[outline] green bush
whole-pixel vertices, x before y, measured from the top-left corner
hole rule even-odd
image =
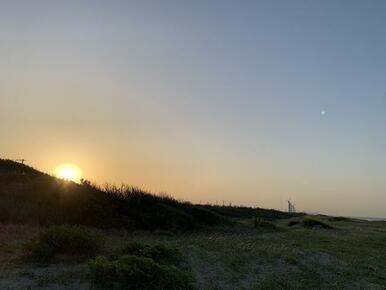
[[[182,208],[183,208],[185,212],[189,213],[199,224],[203,225],[212,226],[229,223],[229,220],[223,216],[203,207],[197,207],[193,206],[190,204],[184,204]]]
[[[38,261],[51,261],[57,259],[63,260],[64,259],[71,259],[82,260],[96,255],[103,245],[104,241],[102,237],[94,231],[88,228],[79,226],[52,226],[26,247],[28,257],[33,260]]]
[[[345,222],[351,221],[351,219],[344,217],[333,217],[329,219],[329,221],[338,222],[342,222],[347,221]]]
[[[295,225],[299,224],[299,221],[296,221],[292,220],[294,221],[289,221],[287,225],[290,227],[294,226]]]
[[[177,266],[182,264],[184,261],[183,257],[179,250],[175,248],[169,247],[163,244],[157,244],[153,245],[143,244],[136,242],[130,242],[123,248],[122,254],[129,255],[134,255],[143,257],[150,258],[156,262],[161,264],[168,265],[173,265]]]
[[[323,222],[313,219],[304,219],[303,222],[303,226],[307,228],[317,228],[332,229],[333,227]]]
[[[197,222],[191,215],[177,207],[174,207],[167,204],[161,203],[157,203],[145,214],[146,210],[142,211],[145,218],[142,219],[140,224],[143,228],[152,230],[159,229],[192,230],[198,227]]]
[[[162,289],[178,290],[187,289],[194,289],[191,273],[177,269],[175,266],[170,266],[160,265],[150,258],[134,256],[135,255],[125,255],[114,261],[109,261],[106,257],[100,256],[89,262],[90,276],[95,286],[103,289],[107,287],[114,289],[145,289],[143,290]]]
[[[270,230],[274,230],[278,228],[277,227],[274,223],[267,221],[261,221],[258,225],[259,227]]]
[[[271,230],[275,230],[277,228],[275,224],[271,222],[264,220],[265,219],[255,217],[253,221],[254,227],[257,228]]]

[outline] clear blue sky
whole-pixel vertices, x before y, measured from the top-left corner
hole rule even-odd
[[[3,157],[24,157],[35,166],[51,173],[59,163],[72,162],[82,168],[86,177],[97,182],[131,183],[155,191],[166,191],[180,198],[195,201],[222,201],[267,207],[283,208],[288,197],[302,210],[347,215],[370,216],[386,216],[386,129],[386,1],[317,1],[0,1],[0,152]]]

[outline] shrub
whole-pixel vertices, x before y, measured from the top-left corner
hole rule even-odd
[[[254,227],[257,228],[261,228],[271,230],[273,230],[277,228],[275,224],[271,222],[263,220],[264,219],[255,217],[253,221],[254,223]]]
[[[190,204],[184,204],[182,208],[183,208],[185,212],[189,213],[197,222],[203,225],[212,226],[216,225],[229,223],[229,220],[223,216],[212,211],[208,209],[199,207],[196,207]]]
[[[351,221],[351,219],[344,217],[333,217],[328,220],[338,222],[347,221]]]
[[[197,224],[194,218],[186,212],[178,208],[173,207],[166,204],[160,203],[156,203],[154,207],[145,214],[144,215],[145,219],[141,220],[143,228],[152,229],[150,230],[159,229],[168,229],[191,230],[197,228]]]
[[[299,221],[289,221],[287,225],[290,227],[291,227],[295,225],[299,224]]]
[[[94,256],[101,248],[104,242],[103,238],[94,231],[88,228],[79,226],[52,226],[35,240],[30,244],[26,248],[28,252],[27,255],[30,259],[38,261],[48,261],[60,258],[70,258],[78,260],[82,260]]]
[[[175,290],[184,289],[194,289],[192,277],[189,272],[182,271],[173,266],[160,265],[153,260],[149,258],[130,255],[125,255],[114,261],[109,261],[106,257],[100,256],[89,262],[90,275],[93,282],[97,287],[104,288],[108,287],[114,289],[142,289],[146,290],[165,289]]]
[[[122,254],[129,255],[134,255],[143,257],[150,258],[156,262],[161,264],[168,265],[173,265],[177,266],[182,264],[185,260],[179,250],[175,248],[169,247],[163,244],[157,244],[153,245],[143,244],[136,242],[129,242],[125,247],[122,252]]]
[[[262,221],[257,225],[260,227],[265,229],[272,230],[276,229],[277,227],[274,223],[267,221]]]
[[[317,228],[332,229],[333,227],[323,222],[317,220],[311,219],[304,219],[303,222],[303,226],[307,228]]]

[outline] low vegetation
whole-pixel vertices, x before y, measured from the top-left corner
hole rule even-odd
[[[87,259],[96,255],[101,249],[103,247],[104,241],[103,237],[94,230],[85,227],[75,226],[52,226],[42,233],[25,247],[26,255],[27,259],[39,262],[49,262],[65,260],[66,261],[81,261]]]
[[[273,222],[267,221],[261,218],[254,217],[253,222],[254,228],[257,228],[271,230],[275,230],[277,227]]]
[[[319,228],[328,229],[332,229],[333,227],[326,223],[318,220],[309,218],[306,218],[302,221],[302,225],[306,228]]]
[[[326,222],[319,219],[318,219],[307,217],[304,218],[298,219],[292,219],[290,220],[285,224],[289,227],[294,227],[298,228],[300,227],[310,229],[331,229],[335,228]],[[331,218],[327,220],[331,221]]]
[[[384,289],[386,285],[386,256],[385,252],[386,230],[386,223],[362,221],[342,221],[332,224],[335,230],[311,230],[302,226],[302,218],[297,218],[298,224],[292,227],[287,226],[290,220],[280,220],[272,222],[278,229],[255,228],[250,219],[244,222],[203,229],[192,232],[181,232],[173,233],[142,231],[134,233],[126,230],[96,230],[105,239],[104,246],[92,254],[90,258],[77,260],[72,256],[68,259],[51,260],[43,265],[29,262],[19,263],[24,245],[46,233],[46,228],[32,225],[0,223],[0,289],[31,289],[35,290],[52,289],[78,289],[82,290],[97,289],[154,289],[155,285],[160,289],[241,289],[249,290],[258,289],[295,289],[299,290],[318,289]],[[331,217],[311,216],[306,218],[329,224]]]
[[[299,224],[299,221],[295,220],[292,220],[290,221],[286,224],[290,227],[294,226]]]
[[[136,241],[127,243],[121,253],[124,255],[132,255],[139,256],[152,259],[153,260],[160,264],[166,265],[170,265],[179,266],[183,265],[185,261],[182,255],[178,249],[160,243],[153,245],[142,243],[135,242]]]
[[[352,221],[352,219],[344,217],[333,217],[329,219],[329,221],[336,222],[342,222],[347,221],[345,222]]]
[[[154,290],[159,289],[182,290],[194,289],[193,280],[190,273],[180,270],[174,266],[160,265],[150,258],[140,257],[132,255],[125,255],[113,261],[109,261],[106,257],[100,256],[91,261],[89,265],[92,280],[94,285],[98,288],[106,289],[107,287],[110,289],[148,289]]]
[[[152,245],[136,242],[131,242],[126,244],[119,257],[114,259],[109,259],[103,256],[99,256],[89,262],[90,276],[93,283],[97,288],[128,289],[188,289],[194,289],[194,280],[189,267],[179,250],[166,245],[162,243]]]

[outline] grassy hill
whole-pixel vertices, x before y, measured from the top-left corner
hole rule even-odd
[[[120,228],[154,230],[158,229],[167,230],[191,230],[206,226],[213,226],[229,222],[229,218],[249,218],[257,216],[273,220],[293,216],[279,211],[238,207],[201,206],[179,201],[171,197],[155,195],[134,187],[124,186],[120,187],[108,186],[101,188],[85,180],[80,184],[62,180],[41,172],[26,165],[9,160],[0,159],[0,222],[10,221],[20,223],[30,223],[42,225],[63,224],[73,224],[105,228]]]

